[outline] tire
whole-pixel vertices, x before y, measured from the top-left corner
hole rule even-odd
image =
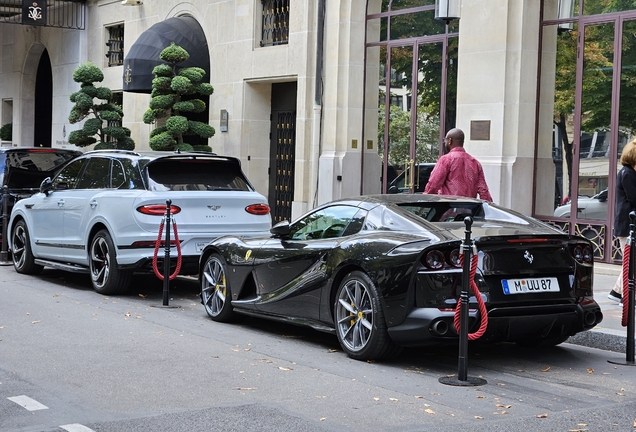
[[[89,266],[92,285],[96,292],[105,295],[113,295],[125,293],[129,288],[132,276],[132,272],[128,271],[123,271],[118,268],[114,244],[110,235],[107,230],[100,230],[91,241],[89,251]]]
[[[221,256],[217,254],[212,254],[207,259],[203,267],[200,281],[201,287],[201,298],[207,313],[212,320],[219,322],[229,322],[233,320],[235,315],[231,302],[231,291],[227,282],[225,262]]]
[[[383,311],[379,299],[376,287],[370,278],[364,273],[360,271],[353,271],[344,278],[338,289],[334,306],[334,312],[336,332],[340,345],[349,357],[359,360],[372,360],[392,357],[398,355],[403,348],[394,343],[389,337]]]
[[[41,273],[44,267],[35,263],[31,249],[30,238],[25,220],[18,220],[15,224],[12,230],[12,247],[11,251],[14,267],[17,272],[21,274],[35,275]]]

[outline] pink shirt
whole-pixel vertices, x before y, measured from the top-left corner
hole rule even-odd
[[[463,147],[455,147],[448,153],[440,157],[433,170],[424,192],[426,194],[438,194],[460,196],[476,198],[478,195],[482,199],[492,202],[492,198],[488,189],[481,164],[473,157],[468,154]]]

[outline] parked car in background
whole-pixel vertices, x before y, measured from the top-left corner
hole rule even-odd
[[[415,166],[414,187],[414,193],[423,193],[432,171],[435,166],[435,163],[422,163]],[[397,175],[389,184],[387,190],[388,194],[409,193],[410,188],[406,185],[405,181],[410,181],[410,168]]]
[[[592,197],[579,196],[577,204],[577,216],[579,219],[602,220],[607,220],[607,206],[608,190],[605,189]],[[554,216],[567,218],[570,217],[571,211],[571,202],[567,202],[567,203],[556,208],[554,212]]]
[[[216,321],[227,322],[237,314],[255,315],[301,325],[336,334],[343,350],[352,358],[364,360],[386,358],[398,354],[402,346],[416,346],[458,342],[458,336],[453,324],[461,290],[463,272],[460,260],[460,245],[466,231],[465,216],[473,217],[472,234],[478,253],[478,269],[475,278],[488,312],[488,327],[480,340],[484,342],[512,341],[526,346],[557,345],[576,333],[590,329],[603,320],[602,311],[593,298],[593,253],[591,242],[583,237],[569,235],[537,220],[482,200],[438,195],[408,194],[385,194],[344,199],[322,205],[291,223],[284,221],[273,227],[270,236],[248,239],[237,236],[224,236],[207,245],[201,255],[199,274],[202,302],[209,316]],[[479,327],[476,297],[470,299],[470,332]]]
[[[13,206],[16,201],[38,192],[41,182],[47,177],[52,177],[69,161],[83,153],[81,151],[65,149],[34,147],[0,147],[0,216],[4,207],[4,186],[7,186],[8,197],[7,202],[7,215],[10,215]],[[0,241],[2,234],[3,219],[0,217]]]
[[[163,269],[164,241],[162,236],[159,257],[155,255],[160,224],[167,211],[167,201],[171,202],[170,211],[176,223],[182,259],[180,274],[197,274],[199,257],[205,245],[215,238],[227,234],[241,233],[246,236],[267,235],[271,226],[270,210],[265,197],[256,192],[242,171],[239,159],[200,152],[175,153],[102,150],[88,152],[69,163],[54,178],[43,180],[39,193],[16,203],[11,214],[9,239],[15,268],[19,273],[36,274],[45,266],[76,272],[90,273],[93,286],[98,293],[111,295],[126,292],[133,272],[152,272],[152,262],[156,256],[159,269]],[[177,257],[176,236],[171,235],[171,257]]]

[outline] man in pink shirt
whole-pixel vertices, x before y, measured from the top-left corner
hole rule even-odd
[[[461,129],[455,128],[448,131],[444,140],[448,153],[439,158],[434,168],[424,191],[425,194],[436,194],[451,195],[477,198],[478,194],[481,199],[492,202],[492,198],[485,180],[481,163],[464,151],[464,134]]]

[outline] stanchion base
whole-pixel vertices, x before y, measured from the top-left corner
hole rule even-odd
[[[446,376],[439,378],[439,382],[446,385],[457,386],[478,386],[487,384],[487,380],[477,377],[467,377],[466,381],[459,380],[457,376],[454,375],[450,376]]]
[[[608,363],[619,365],[628,366],[636,366],[636,362],[632,361],[627,361],[627,360],[623,362],[619,361],[608,360]]]
[[[13,262],[11,261],[0,261],[0,266],[9,266],[13,265]]]

